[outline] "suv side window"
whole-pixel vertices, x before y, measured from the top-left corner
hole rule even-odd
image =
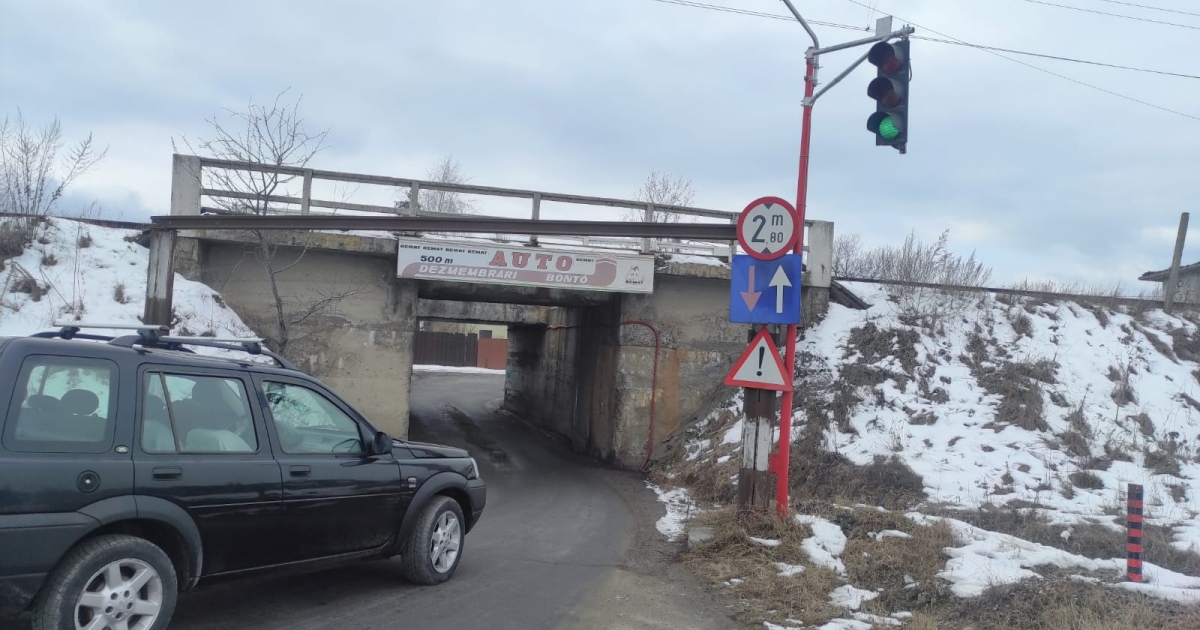
[[[144,377],[143,395],[142,448],[146,453],[250,453],[258,451],[258,443],[245,386],[241,380],[221,377],[147,372]]]
[[[3,437],[4,445],[11,450],[21,452],[60,453],[104,453],[112,446],[115,424],[118,368],[112,361],[82,357],[29,356],[23,363],[7,417]]]
[[[263,388],[283,452],[289,454],[322,454],[343,453],[362,454],[365,450],[359,424],[320,393],[310,388],[290,383],[263,381]]]

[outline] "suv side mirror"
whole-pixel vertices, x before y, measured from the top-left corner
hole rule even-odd
[[[371,455],[383,455],[391,453],[393,449],[393,442],[391,437],[385,432],[377,432],[374,437],[371,444]]]

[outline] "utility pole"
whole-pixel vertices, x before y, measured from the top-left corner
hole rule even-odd
[[[818,92],[817,88],[820,55],[869,44],[875,44],[896,37],[906,37],[914,31],[910,26],[893,32],[891,17],[879,19],[874,37],[821,48],[817,35],[798,11],[791,0],[782,0],[812,40],[812,46],[806,51],[805,94],[802,104],[802,123],[796,203],[798,237],[795,242],[793,253],[803,254],[812,125],[812,109],[817,99],[837,84],[868,58],[869,53],[865,54]],[[779,516],[786,518],[789,505],[789,476],[792,414],[794,394],[789,386],[782,394],[780,414],[780,434],[777,451],[770,459],[770,470],[776,479],[776,506]],[[785,338],[784,361],[790,380],[795,378],[795,350],[798,333],[796,325],[788,325]]]
[[[1177,292],[1179,271],[1184,247],[1189,219],[1189,213],[1181,213],[1181,216],[1167,286],[1164,291],[1164,309],[1167,314],[1172,312]]]

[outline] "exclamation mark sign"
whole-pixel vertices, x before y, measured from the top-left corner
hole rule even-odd
[[[764,362],[766,347],[759,347],[758,367],[757,376],[762,376],[763,374],[762,370],[763,360]]]

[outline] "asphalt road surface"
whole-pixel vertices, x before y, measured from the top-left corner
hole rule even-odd
[[[463,558],[454,577],[445,584],[427,588],[404,582],[396,560],[357,564],[303,575],[272,576],[219,584],[181,595],[171,630],[230,630],[251,627],[268,630],[415,628],[445,630],[607,630],[724,629],[737,627],[671,558],[678,548],[663,541],[652,525],[663,511],[637,475],[607,470],[571,453],[563,444],[522,422],[495,412],[502,396],[503,375],[416,373],[413,380],[411,439],[466,447],[476,457],[488,487],[488,504],[478,526],[466,537]],[[0,630],[11,630],[1,621]]]

